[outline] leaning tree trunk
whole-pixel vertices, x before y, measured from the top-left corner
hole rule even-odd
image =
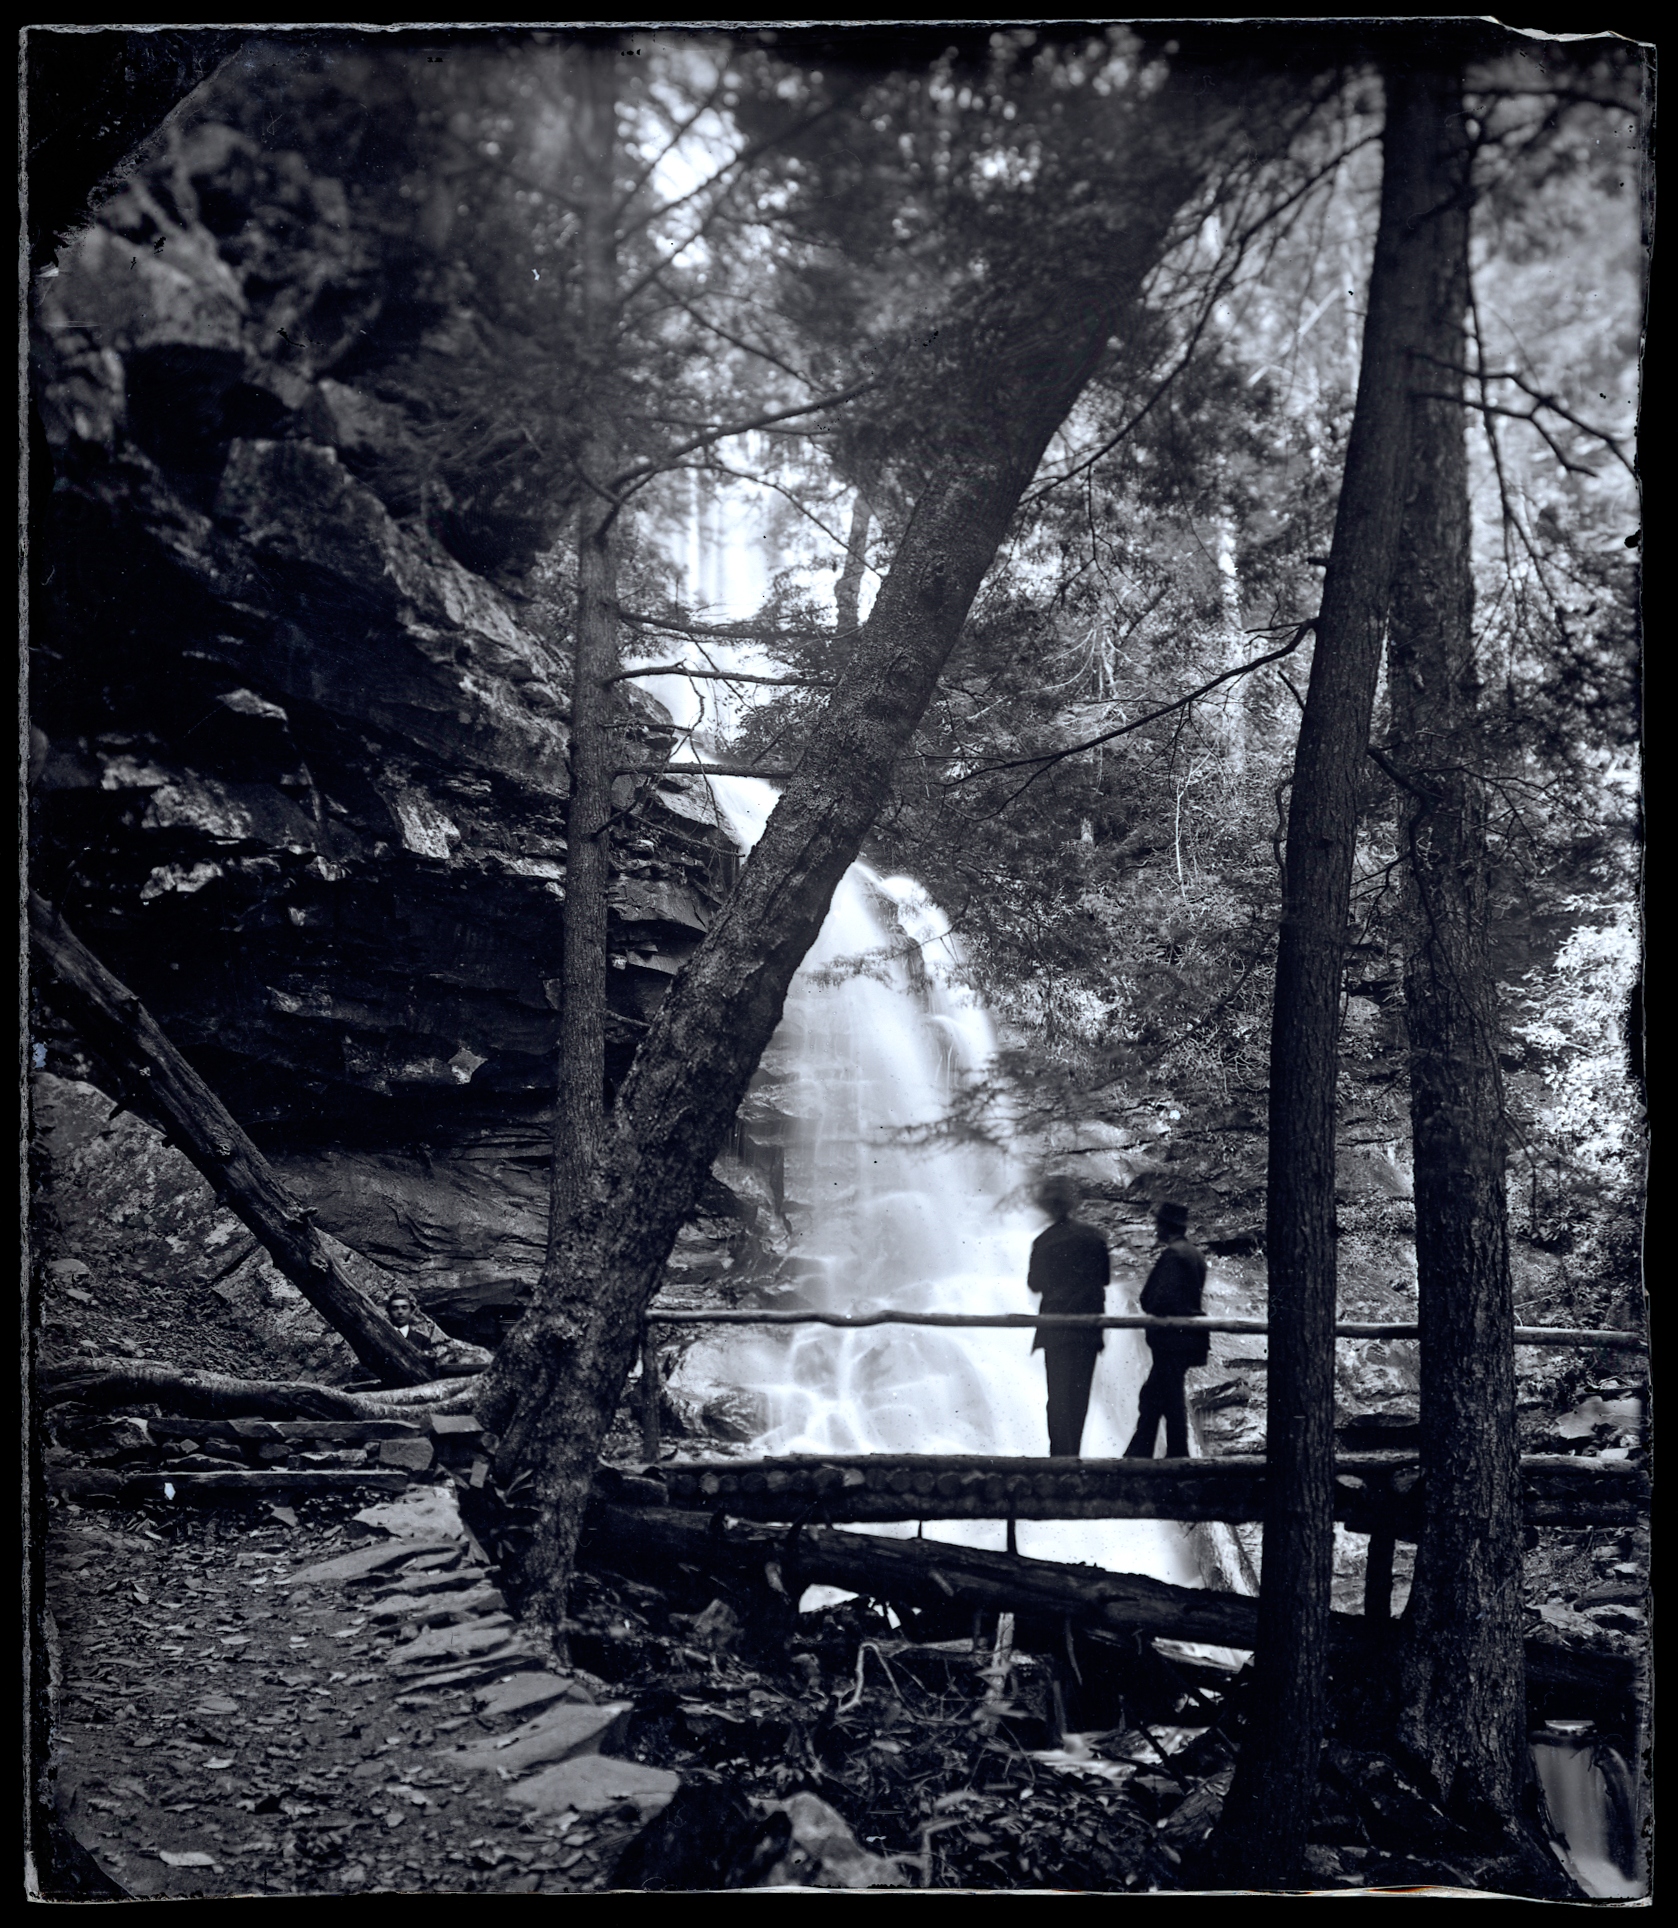
[[[142,1095],[144,1111],[155,1117],[172,1143],[199,1169],[220,1199],[252,1230],[278,1267],[328,1323],[342,1335],[362,1364],[390,1385],[416,1385],[431,1379],[433,1368],[426,1355],[408,1341],[354,1283],[313,1224],[311,1212],[297,1201],[249,1138],[136,997],[87,948],[46,900],[31,892],[29,907],[31,944],[36,956],[51,969],[53,996],[84,1042],[115,1075],[119,1090]]]
[[[1452,242],[1441,216],[1456,191],[1443,120],[1450,91],[1435,76],[1391,69],[1388,73],[1385,166],[1357,396],[1292,785],[1271,1049],[1267,1234],[1270,1336],[1267,1405],[1268,1484],[1254,1685],[1241,1753],[1215,1841],[1215,1858],[1228,1879],[1275,1886],[1295,1874],[1305,1845],[1324,1730],[1333,1537],[1336,1084],[1343,967],[1362,774],[1407,488],[1411,387],[1434,385],[1439,372],[1416,361],[1435,337],[1428,308],[1441,294],[1434,263]]]
[[[1430,99],[1438,148],[1427,387],[1411,404],[1411,490],[1400,547],[1388,645],[1393,734],[1388,756],[1403,785],[1400,850],[1405,857],[1406,998],[1419,1279],[1424,1523],[1407,1614],[1398,1724],[1400,1742],[1460,1810],[1515,1817],[1525,1757],[1521,1505],[1502,1099],[1493,980],[1487,949],[1487,859],[1484,787],[1475,770],[1478,679],[1472,623],[1473,595],[1465,424],[1460,387],[1468,281],[1471,153],[1464,133],[1461,77],[1436,81]]]
[[[607,993],[611,794],[614,758],[612,673],[618,665],[613,503],[594,489],[616,470],[606,387],[617,289],[614,212],[616,99],[613,47],[580,48],[570,130],[576,162],[569,184],[577,202],[581,358],[592,425],[580,458],[585,483],[577,520],[578,581],[570,725],[571,781],[566,824],[566,890],[563,931],[559,1054],[547,1265],[556,1264],[559,1234],[582,1204],[586,1170],[601,1151],[605,1119],[605,1016]]]
[[[1098,208],[1057,273],[1038,257],[989,291],[984,311],[971,328],[944,330],[920,388],[938,394],[952,432],[820,725],[730,897],[658,1011],[606,1126],[605,1151],[589,1172],[585,1202],[564,1229],[535,1301],[499,1351],[480,1411],[500,1435],[494,1470],[501,1491],[519,1482],[521,1531],[510,1525],[505,1553],[520,1595],[557,1628],[598,1452],[635,1354],[638,1325],[781,1013],[790,980],[818,933],[834,890],[887,796],[895,765],[925,708],[979,586],[1050,438],[1100,362],[1204,164],[1188,152],[1222,102],[1213,83],[1194,91],[1171,82],[1133,114],[1135,167],[1126,197]]]

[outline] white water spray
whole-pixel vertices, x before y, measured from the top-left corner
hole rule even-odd
[[[1635,1795],[1625,1761],[1597,1737],[1589,1720],[1552,1720],[1532,1738],[1533,1760],[1553,1826],[1566,1845],[1568,1864],[1585,1893],[1595,1898],[1627,1899],[1646,1892],[1637,1845]]]
[[[905,1146],[903,1130],[936,1123],[959,1079],[981,1070],[996,1046],[988,1016],[953,979],[957,953],[946,922],[918,885],[856,863],[842,880],[819,938],[796,977],[762,1072],[785,1119],[785,1195],[810,1298],[823,1309],[1030,1314],[1037,1307],[1025,1284],[1030,1243],[1044,1221],[1016,1202],[1025,1173],[1012,1155],[949,1142]],[[959,1331],[906,1327],[840,1330],[811,1326],[755,1338],[727,1337],[727,1376],[767,1398],[771,1428],[753,1449],[765,1453],[959,1453],[1042,1456],[1047,1452],[1044,1367],[1026,1331]],[[1189,1527],[1153,1521],[1019,1522],[1020,1552],[1198,1584]],[[1110,1332],[1098,1363],[1083,1448],[1087,1457],[1118,1456],[1129,1437],[1149,1356],[1140,1332]],[[756,843],[776,800],[768,785],[749,779],[712,779],[719,805],[744,847]],[[1000,1549],[1006,1526],[1001,1522],[927,1522],[927,1537]],[[1119,1272],[1109,1293],[1110,1309],[1128,1309],[1141,1284]]]

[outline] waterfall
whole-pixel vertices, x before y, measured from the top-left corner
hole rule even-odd
[[[1589,1720],[1551,1720],[1531,1739],[1534,1763],[1554,1831],[1566,1845],[1566,1858],[1581,1888],[1593,1898],[1628,1898],[1643,1895],[1647,1886],[1640,1876],[1634,1799],[1629,1772],[1621,1757],[1597,1737]]]
[[[906,1146],[902,1131],[938,1120],[958,1079],[981,1069],[996,1045],[989,1017],[954,978],[958,955],[945,919],[911,879],[882,877],[860,861],[842,879],[817,942],[792,983],[782,1024],[758,1074],[780,1117],[794,1258],[813,1304],[836,1311],[879,1307],[971,1313],[1029,1313],[1037,1308],[1025,1285],[1030,1244],[1044,1220],[1019,1202],[1027,1172],[1017,1155],[949,1141]],[[776,1454],[893,1452],[1045,1455],[1045,1370],[1027,1331],[958,1331],[905,1327],[841,1330],[809,1326],[709,1342],[728,1349],[726,1376],[763,1394],[771,1423],[753,1451]],[[1020,1552],[1199,1584],[1191,1527],[1154,1521],[1019,1522]],[[1093,1458],[1119,1455],[1132,1429],[1149,1354],[1140,1332],[1110,1332],[1097,1367],[1083,1451]],[[719,806],[745,848],[757,841],[776,799],[767,785],[750,779],[712,779]],[[927,1538],[1001,1549],[1004,1522],[926,1522]],[[1118,1274],[1109,1295],[1115,1311],[1132,1303],[1142,1281]]]

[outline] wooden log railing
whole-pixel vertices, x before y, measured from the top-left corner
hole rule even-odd
[[[818,1310],[694,1309],[654,1307],[645,1315],[649,1325],[738,1325],[783,1326],[816,1325],[846,1329],[894,1325],[957,1329],[1077,1329],[1180,1330],[1267,1336],[1270,1322],[1261,1318],[1225,1317],[1162,1317],[1139,1314],[960,1314],[881,1309],[847,1313]],[[1511,1335],[1516,1346],[1600,1347],[1623,1350],[1647,1350],[1647,1337],[1627,1330],[1517,1325]],[[1363,1340],[1417,1339],[1420,1333],[1416,1322],[1342,1321],[1333,1327],[1336,1338]]]
[[[654,1307],[646,1313],[641,1330],[640,1415],[644,1455],[655,1462],[661,1453],[659,1418],[659,1363],[653,1327],[683,1325],[790,1327],[812,1325],[841,1329],[862,1329],[893,1325],[942,1329],[1061,1330],[1176,1330],[1268,1336],[1267,1319],[1243,1317],[1164,1317],[1141,1314],[974,1314],[922,1312],[885,1308],[846,1313],[814,1309],[729,1309]],[[1647,1337],[1627,1330],[1516,1325],[1511,1333],[1516,1346],[1560,1346],[1647,1351]],[[1340,1321],[1333,1327],[1336,1339],[1365,1340],[1419,1339],[1416,1322]]]

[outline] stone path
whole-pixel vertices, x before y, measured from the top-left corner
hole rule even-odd
[[[50,1602],[59,1633],[57,1796],[63,1820],[114,1881],[135,1897],[364,1891],[573,1892],[603,1886],[622,1847],[676,1790],[677,1775],[611,1755],[624,1740],[628,1703],[611,1701],[603,1683],[549,1666],[535,1639],[514,1625],[475,1545],[459,1530],[440,1533],[408,1499],[372,1512],[408,1513],[409,1538],[350,1521],[344,1503],[303,1503],[297,1528],[142,1508],[55,1508],[48,1552]]]

